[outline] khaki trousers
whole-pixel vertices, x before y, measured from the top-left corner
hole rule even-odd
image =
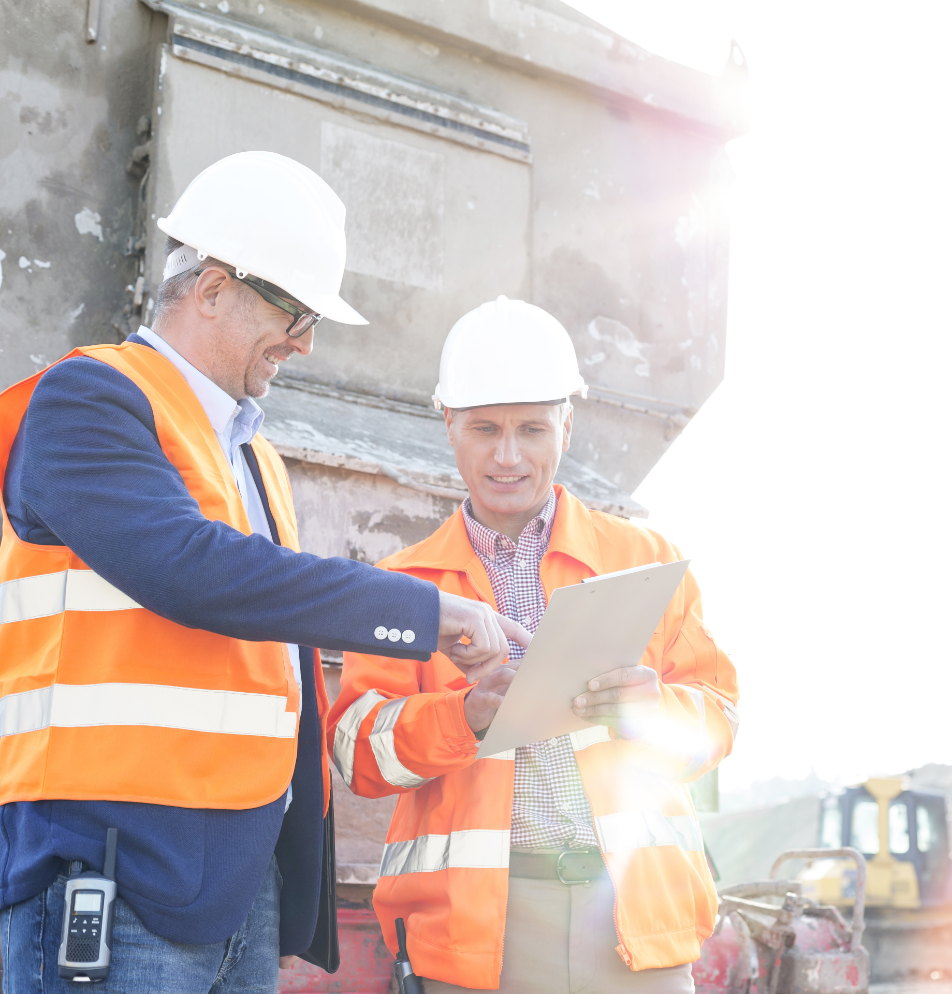
[[[693,994],[694,987],[690,964],[661,969],[631,971],[615,950],[617,940],[613,917],[614,892],[609,878],[596,881],[589,886],[577,885],[568,886],[556,881],[510,877],[503,963],[498,994],[655,994]],[[427,994],[466,994],[471,988],[425,979],[424,984]]]

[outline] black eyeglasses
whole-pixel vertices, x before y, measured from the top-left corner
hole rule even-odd
[[[234,278],[246,284],[268,302],[282,309],[293,317],[286,330],[287,335],[292,338],[298,338],[317,325],[323,318],[322,314],[302,310],[291,304],[280,295],[285,292],[280,288],[256,277],[240,277],[234,274]]]

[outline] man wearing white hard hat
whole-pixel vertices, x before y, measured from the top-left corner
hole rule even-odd
[[[346,652],[340,696],[332,709],[327,743],[350,790],[362,796],[398,795],[373,899],[387,944],[396,950],[394,919],[404,918],[410,962],[429,994],[496,989],[512,994],[642,991],[691,994],[691,964],[714,925],[717,902],[687,784],[716,766],[730,752],[737,725],[735,672],[702,620],[699,591],[688,572],[644,655],[591,681],[586,693],[567,703],[591,728],[477,761],[474,756],[525,650],[512,642],[509,664],[469,686],[462,685],[451,662],[438,653],[426,662],[390,662],[376,655]],[[574,418],[570,397],[586,392],[569,335],[556,319],[537,306],[501,297],[461,317],[445,341],[434,400],[444,410],[448,437],[470,497],[430,538],[378,564],[389,572],[430,579],[447,592],[484,602],[535,631],[553,589],[617,570],[682,557],[662,536],[620,518],[586,509],[564,486],[552,485],[561,455],[569,446]]]
[[[329,710],[313,648],[349,649],[422,664],[440,649],[475,681],[497,669],[509,652],[508,638],[528,645],[526,630],[485,605],[443,593],[433,583],[299,551],[290,485],[280,457],[258,432],[263,416],[256,403],[283,362],[309,352],[321,317],[349,324],[367,323],[339,295],[345,258],[344,205],[316,173],[271,152],[248,152],[222,159],[197,176],[160,227],[170,237],[154,322],[121,344],[86,347],[0,395],[0,464],[3,468],[0,623],[0,939],[6,992],[65,992],[76,980],[99,981],[103,992],[275,992],[280,957],[303,953],[333,969],[335,954],[330,794],[322,731]],[[70,876],[104,871],[107,830],[118,829],[115,906],[66,896]],[[112,950],[105,980],[98,958],[104,940]]]

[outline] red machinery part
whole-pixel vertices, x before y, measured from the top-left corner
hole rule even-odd
[[[818,906],[802,898],[799,882],[773,879],[728,887],[722,891],[717,926],[702,948],[701,957],[693,966],[697,994],[746,994],[750,989],[758,994],[866,994],[869,982],[869,955],[861,943],[864,928],[865,860],[855,849],[790,851],[781,855],[771,871],[772,879],[783,862],[795,858],[851,858],[857,864],[857,885],[852,924],[848,926],[834,907]],[[764,898],[783,898],[782,906],[764,903]]]
[[[756,951],[746,924],[739,914],[732,913],[720,918],[713,935],[705,942],[700,959],[694,963],[692,969],[696,994],[747,994],[752,978],[756,977],[759,969]]]
[[[278,990],[282,994],[383,994],[389,994],[394,959],[384,943],[376,915],[372,909],[338,908],[338,919],[341,966],[337,973],[331,975],[299,959],[290,970],[281,971]]]

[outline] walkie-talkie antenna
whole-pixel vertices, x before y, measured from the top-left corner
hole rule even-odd
[[[398,945],[398,952],[393,967],[393,974],[399,994],[424,994],[423,982],[414,973],[407,953],[405,924],[403,918],[396,918],[395,923]]]
[[[398,954],[396,958],[398,962],[409,962],[406,944],[406,933],[405,924],[403,918],[396,918],[395,922],[398,944]]]
[[[110,880],[115,880],[118,832],[118,828],[109,828],[107,831],[104,862],[103,867],[103,876]]]

